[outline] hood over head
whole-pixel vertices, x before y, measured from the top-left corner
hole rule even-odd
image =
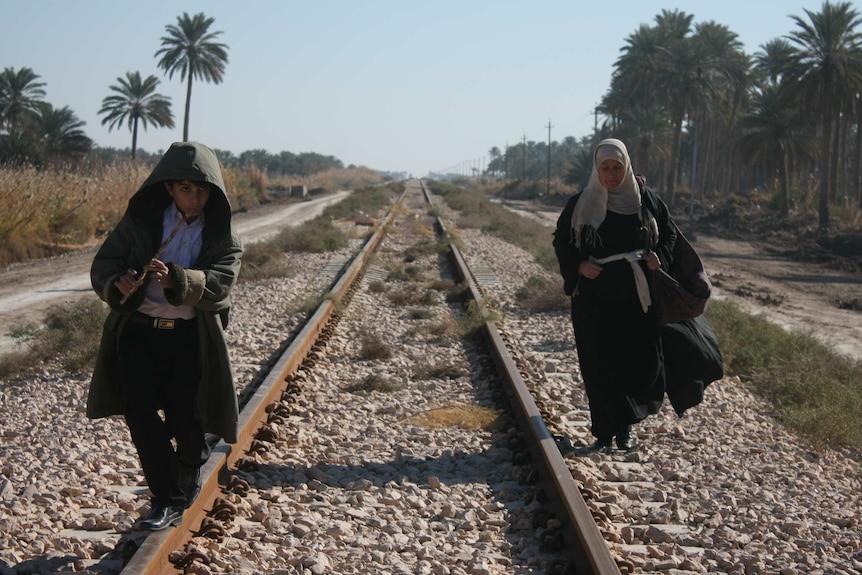
[[[128,208],[129,213],[142,217],[160,217],[162,211],[173,202],[163,182],[177,180],[188,180],[208,183],[212,189],[204,212],[207,222],[218,227],[230,226],[231,208],[226,194],[224,181],[219,161],[214,151],[206,145],[196,142],[178,142],[172,144],[159,161],[149,176],[129,201]]]

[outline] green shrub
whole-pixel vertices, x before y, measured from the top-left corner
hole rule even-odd
[[[570,298],[566,296],[562,289],[562,281],[550,281],[544,276],[533,275],[515,293],[515,298],[521,308],[531,313],[556,312],[569,309],[570,303]]]
[[[305,222],[298,226],[283,229],[274,240],[282,251],[289,252],[321,253],[343,249],[348,246],[348,238],[342,230],[328,219],[322,218],[316,218]]]
[[[363,380],[348,387],[348,392],[360,395],[366,395],[374,392],[391,393],[399,390],[403,387],[396,384],[384,377],[376,374],[372,374],[364,378]]]
[[[296,274],[289,262],[287,257],[276,241],[262,241],[244,246],[241,269],[238,281],[243,282],[274,278],[282,278],[291,277]]]
[[[727,375],[737,376],[771,404],[776,418],[789,427],[815,441],[829,445],[862,448],[862,420],[858,417],[862,410],[862,362],[836,353],[810,333],[785,330],[762,316],[752,316],[744,312],[733,302],[719,300],[711,302],[707,315],[719,339]]]

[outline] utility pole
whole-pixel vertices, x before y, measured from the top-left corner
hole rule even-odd
[[[505,146],[504,165],[504,181],[508,181],[509,178],[508,161],[509,150],[508,141]]]
[[[597,126],[598,108],[598,104],[597,102],[594,108],[594,141],[597,140]]]
[[[522,141],[522,170],[521,179],[525,181],[526,152],[526,137],[524,133]]]
[[[551,128],[553,127],[549,118],[549,121],[546,127],[548,128],[548,142],[547,165],[547,195],[550,195],[551,164]]]

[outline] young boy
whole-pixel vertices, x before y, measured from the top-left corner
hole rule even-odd
[[[92,288],[111,308],[104,327],[88,398],[87,415],[91,419],[123,414],[128,427],[152,496],[150,515],[140,523],[141,528],[157,531],[182,522],[183,513],[200,491],[200,469],[211,452],[204,433],[214,433],[230,443],[236,442],[238,414],[237,396],[223,330],[227,327],[231,293],[240,269],[242,245],[231,226],[231,211],[218,159],[211,149],[197,142],[174,143],[130,200],[126,212],[97,253],[91,267]]]

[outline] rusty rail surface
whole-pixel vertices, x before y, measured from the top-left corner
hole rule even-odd
[[[337,280],[325,299],[285,351],[268,375],[239,413],[237,442],[232,445],[219,440],[206,464],[201,468],[202,486],[199,496],[185,514],[183,527],[150,533],[123,569],[120,575],[175,575],[179,569],[168,560],[172,551],[183,548],[190,539],[193,531],[199,531],[207,520],[208,510],[212,511],[216,500],[232,479],[230,470],[254,443],[257,431],[268,420],[267,406],[278,400],[288,385],[288,381],[300,367],[329,324],[336,310],[337,302],[348,300],[352,286],[361,276],[371,255],[381,242],[387,226],[397,211],[393,208]],[[395,205],[399,205],[405,197],[403,193]]]
[[[498,374],[510,388],[512,406],[532,443],[531,452],[540,454],[542,467],[539,471],[550,488],[549,495],[555,496],[565,510],[570,530],[567,539],[569,553],[578,574],[607,575],[621,575],[620,571],[557,446],[495,323],[487,319],[484,324],[484,335],[488,343],[488,348],[494,359]],[[454,243],[449,242],[451,254],[459,275],[469,290],[474,301],[481,306],[483,296],[464,258]],[[445,238],[448,234],[443,219],[437,217],[437,232]],[[424,182],[420,182],[427,202],[432,203]]]

